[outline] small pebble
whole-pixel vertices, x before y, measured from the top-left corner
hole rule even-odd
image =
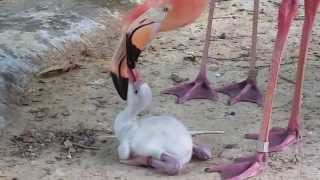
[[[97,136],[96,139],[98,141],[102,143],[106,143],[110,138],[111,135],[99,135],[101,136]]]
[[[68,109],[64,109],[62,113],[60,113],[64,116],[69,116],[70,114],[70,113]]]
[[[183,59],[183,60],[192,62],[196,62],[196,56],[191,55],[189,56],[185,56]]]
[[[65,148],[69,148],[73,147],[73,145],[71,141],[67,140],[64,142],[64,144]]]
[[[216,73],[215,76],[217,77],[221,77],[221,74],[220,73]]]
[[[218,38],[221,39],[226,39],[226,33],[223,33],[219,35]]]
[[[180,83],[184,81],[188,80],[188,78],[183,78],[178,75],[174,73],[170,75],[170,79],[176,83]]]
[[[57,118],[58,114],[58,113],[55,112],[50,115],[48,116],[51,118]]]
[[[58,161],[61,161],[63,159],[59,156],[55,156],[54,158]]]
[[[226,149],[233,149],[238,147],[238,144],[228,144],[223,147]]]
[[[47,160],[46,163],[49,164],[54,164],[56,162],[52,160]]]
[[[69,152],[67,156],[66,155],[67,159],[72,159],[72,156]]]
[[[160,74],[160,72],[158,71],[152,71],[151,74],[155,76],[159,76]]]

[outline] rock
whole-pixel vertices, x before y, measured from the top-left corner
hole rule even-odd
[[[152,71],[151,74],[155,76],[159,76],[160,74],[160,72],[158,71]]]
[[[68,149],[73,147],[73,145],[71,141],[69,140],[65,140],[67,141],[63,141],[65,142],[63,143],[65,148]]]
[[[211,107],[212,108],[208,108],[206,109],[210,112],[214,112],[215,110],[215,108]]]
[[[54,164],[56,162],[53,160],[47,160],[46,163],[49,164]]]
[[[237,148],[240,146],[237,144],[228,144],[223,147],[226,149],[230,149]]]
[[[107,141],[111,139],[116,138],[114,134],[113,136],[111,133],[108,135],[100,135],[96,137],[96,140],[102,143],[106,143]]]
[[[179,43],[175,49],[180,50],[185,50],[186,48],[186,46],[185,45],[180,43],[180,45]]]
[[[62,113],[60,113],[64,116],[70,116],[70,113],[68,109],[64,109]]]
[[[49,111],[49,108],[45,107],[41,107],[39,108],[33,108],[29,110],[29,113],[36,113],[34,114],[41,112],[45,112]]]
[[[35,112],[35,117],[39,119],[41,119],[47,116],[47,113],[44,111],[40,111],[36,113]]]
[[[218,38],[221,39],[226,39],[226,33],[223,33],[219,35]]]
[[[7,1],[0,11],[0,20],[1,24],[0,39],[1,44],[0,51],[0,117],[3,116],[0,120],[0,128],[7,124],[6,120],[13,118],[16,112],[10,112],[9,104],[14,104],[18,102],[20,93],[29,83],[34,74],[38,73],[41,67],[53,66],[39,73],[42,76],[49,76],[56,73],[60,74],[79,66],[56,66],[53,65],[73,60],[79,61],[79,59],[89,57],[106,57],[105,54],[110,55],[110,50],[106,50],[106,46],[113,50],[112,43],[105,40],[113,37],[118,33],[107,33],[115,31],[114,27],[109,25],[114,23],[118,13],[109,8],[117,8],[117,3],[113,6],[106,6],[104,1],[93,3],[88,1],[80,3],[76,1],[71,1],[66,5],[61,6],[61,2],[57,1],[43,1],[40,3],[33,1],[28,1],[27,4],[23,3]],[[30,103],[42,101],[40,97],[35,100],[30,99]],[[47,83],[43,80],[39,80],[38,83]],[[94,52],[90,50],[94,46]],[[38,90],[45,92],[43,88]]]
[[[241,53],[239,57],[242,58],[251,56],[248,54],[250,53]]]
[[[237,10],[238,12],[242,12],[247,10],[245,9],[241,8]]]
[[[192,62],[196,62],[197,60],[196,56],[190,55],[188,56],[183,57],[183,60]]]
[[[68,159],[72,159],[72,156],[69,152],[66,157]]]
[[[62,159],[62,157],[60,156],[56,156],[54,157],[57,161],[61,161]]]
[[[43,84],[47,83],[47,82],[41,79],[40,80],[39,78],[38,83]]]
[[[184,81],[187,81],[189,79],[187,78],[183,78],[178,75],[174,73],[173,72],[170,76],[170,79],[176,83],[180,83]]]
[[[57,118],[58,117],[58,113],[56,112],[53,113],[48,116],[51,118]]]

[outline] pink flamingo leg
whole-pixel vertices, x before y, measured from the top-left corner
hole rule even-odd
[[[257,79],[256,81],[257,74],[256,65],[257,57],[256,53],[257,45],[258,23],[259,13],[259,0],[255,0],[254,3],[253,23],[252,28],[252,37],[251,58],[248,65],[250,65],[247,79],[241,82],[232,84],[218,89],[217,91],[221,93],[225,94],[231,97],[230,101],[229,99],[229,104],[232,105],[239,102],[249,102],[258,104],[260,107],[262,104],[262,95],[257,85]]]
[[[240,162],[238,161],[231,165],[215,166],[208,168],[206,172],[219,172],[223,178],[233,180],[240,180],[255,176],[262,172],[266,164],[267,157],[267,153],[270,151],[269,146],[269,141],[274,141],[272,137],[275,132],[280,133],[285,133],[281,129],[277,128],[270,132],[271,117],[272,113],[273,98],[275,93],[281,61],[283,52],[288,36],[289,29],[296,14],[298,5],[298,0],[282,0],[279,11],[278,20],[278,30],[277,37],[272,59],[271,72],[266,93],[264,105],[264,114],[262,124],[260,130],[259,136],[255,135],[255,138],[259,139],[256,156],[255,154],[253,157],[245,158],[241,158]],[[314,3],[315,1],[306,0],[306,7],[305,5],[306,12],[309,12],[306,16],[306,21],[305,26],[309,23],[311,13],[310,13],[310,4]],[[290,139],[292,137],[286,136]],[[274,138],[277,140],[279,138]],[[317,0],[318,3],[320,0]],[[271,142],[272,146],[273,142]]]
[[[181,86],[171,88],[162,92],[164,94],[169,94],[177,96],[177,103],[183,103],[189,100],[194,99],[207,99],[216,100],[217,98],[217,92],[213,89],[212,89],[207,77],[207,67],[208,55],[208,51],[210,44],[210,37],[212,29],[212,20],[214,9],[215,4],[215,0],[211,0],[210,4],[210,8],[208,18],[208,23],[207,27],[205,43],[204,47],[203,54],[200,71],[198,75],[194,81],[180,85]]]
[[[299,59],[297,68],[296,81],[295,91],[293,99],[292,111],[291,114],[287,129],[283,128],[272,128],[270,134],[269,139],[270,143],[270,147],[269,152],[276,152],[281,151],[287,149],[289,145],[294,144],[298,142],[300,138],[300,131],[301,115],[300,117],[302,98],[302,93],[304,77],[305,66],[307,59],[307,54],[308,46],[314,23],[316,15],[317,9],[319,6],[320,0],[309,1],[305,0],[305,18],[300,46]],[[258,139],[258,134],[247,134],[245,138],[252,139]]]

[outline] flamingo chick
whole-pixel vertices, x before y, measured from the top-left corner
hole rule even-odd
[[[120,142],[118,149],[118,154],[121,162],[129,165],[146,166],[151,167],[171,175],[178,175],[184,168],[186,163],[188,163],[193,155],[201,160],[206,160],[212,157],[210,149],[205,146],[199,146],[193,145],[191,134],[183,124],[173,117],[167,116],[153,116],[148,118],[138,119],[137,115],[151,103],[152,99],[152,93],[148,84],[136,79],[135,82],[131,77],[129,81],[127,100],[127,107],[117,115],[114,125],[114,131],[116,136]]]

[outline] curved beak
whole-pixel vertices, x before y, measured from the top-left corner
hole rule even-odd
[[[133,23],[128,27],[127,32],[122,35],[118,48],[113,57],[111,67],[111,76],[115,87],[118,93],[123,100],[127,99],[128,86],[129,80],[129,72],[132,77],[132,81],[137,81],[138,77],[136,77],[137,72],[136,68],[136,64],[140,55],[142,51],[145,47],[155,36],[159,32],[161,23],[152,21],[152,18],[150,18],[150,13],[148,10],[147,12],[138,17]]]
[[[128,86],[128,78],[124,78],[121,76],[117,76],[115,73],[111,72],[110,74],[114,85],[120,97],[124,100],[128,99],[127,98]]]

